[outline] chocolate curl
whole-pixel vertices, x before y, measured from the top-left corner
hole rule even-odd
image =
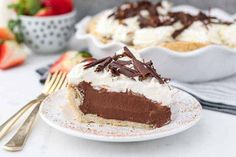
[[[178,19],[165,19],[167,20],[163,21],[163,25],[165,26],[169,26],[172,25],[178,21]]]
[[[151,61],[147,61],[149,62],[144,63],[149,66],[153,66],[153,62]]]
[[[107,17],[109,18],[114,16],[114,18],[121,21],[127,18],[131,17],[138,16],[139,24],[140,28],[151,27],[165,26],[172,25],[179,21],[184,25],[181,29],[175,31],[172,35],[173,38],[175,38],[179,35],[196,21],[201,21],[206,27],[207,29],[207,25],[212,23],[219,24],[224,24],[228,25],[232,24],[231,22],[223,21],[214,17],[205,14],[205,13],[201,12],[200,11],[198,15],[194,16],[188,13],[182,12],[170,12],[168,13],[169,17],[163,20],[160,20],[162,15],[161,16],[158,12],[158,8],[163,7],[161,2],[154,4],[148,1],[140,1],[138,2],[130,3],[125,3],[126,7],[122,7],[122,5],[119,7],[110,15]],[[140,14],[142,10],[146,10],[149,14],[148,17],[144,17]],[[219,21],[213,21],[213,19],[217,19]]]
[[[100,59],[99,60],[95,60],[89,63],[84,66],[84,69],[87,69],[92,67],[106,60],[107,58],[108,57]]]
[[[149,72],[147,68],[145,68],[144,64],[138,60],[136,58],[132,53],[127,47],[124,47],[124,51],[126,52],[124,52],[128,57],[132,59],[132,63],[133,63],[135,69],[140,73],[142,77],[146,77],[146,76]]]
[[[116,54],[111,58],[116,61],[117,60],[120,58],[124,57],[126,55],[122,54],[117,54],[119,55]]]
[[[132,60],[133,65],[136,70],[140,73],[141,79],[141,80],[146,79],[151,73],[151,76],[155,77],[159,82],[159,83],[164,84],[165,82],[161,77],[160,75],[156,73],[156,70],[152,67],[152,63],[150,60],[149,64],[146,64],[136,59],[135,57],[127,47],[124,47],[125,54],[131,58]]]
[[[112,60],[112,58],[111,57],[107,57],[105,60],[98,65],[95,71],[98,72],[102,71]]]
[[[120,60],[116,61],[116,63],[123,66],[132,64],[132,62],[131,61],[127,61]]]
[[[139,80],[144,80],[148,77],[153,77],[157,79],[162,84],[166,82],[167,80],[168,79],[164,79],[158,74],[157,73],[153,66],[153,63],[150,61],[145,63],[144,61],[142,62],[136,59],[136,58],[132,53],[127,47],[124,47],[124,53],[119,55],[116,55],[112,57],[107,57],[102,59],[96,60],[94,60],[84,66],[84,69],[86,69],[97,65],[95,72],[99,72],[104,70],[107,66],[108,68],[108,69],[112,74],[114,76],[118,76],[121,74],[132,79],[133,79],[138,76],[139,78]],[[127,57],[131,59],[129,60],[118,60],[123,57]],[[126,66],[130,65],[129,66],[129,67]]]
[[[136,59],[136,58],[132,53],[127,47],[124,47],[124,54],[130,58],[132,59]]]
[[[118,70],[119,69],[114,68],[110,68],[110,72],[112,73],[112,76],[120,76],[120,74]]]
[[[175,38],[174,39],[178,37],[181,33],[189,27],[191,26],[189,25],[188,25],[184,26],[184,27],[177,30],[173,32],[171,36],[173,37],[171,38]]]
[[[153,18],[148,18],[148,19],[141,16],[140,16],[138,20],[139,20],[140,24],[139,26],[142,28],[149,27],[156,27],[161,26],[165,23],[163,22],[161,22],[159,16],[157,15],[155,16],[151,17]]]
[[[140,60],[133,59],[132,61],[135,69],[138,71],[139,71],[139,72],[144,79],[149,73],[150,75],[150,70],[146,68],[145,64],[139,61]]]
[[[156,78],[159,82],[160,84],[164,84],[165,82],[161,77],[161,75],[157,74],[156,70],[152,67],[148,66],[148,70],[149,69],[152,76]]]
[[[211,21],[214,19],[218,19],[215,17],[209,16],[204,13],[200,11],[198,14],[199,15],[193,16],[192,15],[182,12],[169,13],[169,16],[175,19],[176,22],[179,21],[183,24],[183,27],[175,31],[172,35],[173,38],[175,38],[180,35],[183,31],[190,27],[195,21],[201,21],[206,27],[207,29],[207,25],[212,23],[219,24],[231,24],[230,22],[226,22],[219,20],[216,22]]]
[[[168,78],[162,78],[161,75],[158,74],[156,70],[153,66],[153,62],[152,61],[148,61],[150,62],[145,63],[148,69],[152,70],[151,71],[152,76],[159,80],[159,83],[165,83],[171,80]]]
[[[123,66],[119,64],[116,62],[111,62],[113,63],[109,64],[109,70],[110,68],[113,72],[117,72],[126,76],[130,78],[132,78],[139,75],[139,73],[135,70],[132,69],[125,66]]]

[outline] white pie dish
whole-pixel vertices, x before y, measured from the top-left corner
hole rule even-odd
[[[128,127],[114,126],[104,124],[104,125],[97,124],[93,123],[89,124],[81,123],[76,120],[77,113],[67,104],[66,94],[66,90],[63,89],[51,95],[44,100],[40,109],[40,115],[43,120],[50,126],[66,134],[77,137],[87,139],[98,141],[111,142],[132,142],[152,140],[176,134],[188,129],[193,126],[199,121],[201,116],[202,108],[200,104],[195,98],[188,94],[184,92],[177,89],[172,89],[173,99],[173,104],[171,107],[172,114],[170,123],[160,128],[150,129],[141,129]]]
[[[221,45],[211,45],[195,50],[191,52],[183,53],[175,52],[169,49],[164,48],[160,47],[148,47],[138,51],[142,58],[150,60],[150,59],[154,62],[154,66],[159,68],[156,69],[162,74],[162,76],[171,78],[175,80],[186,82],[200,82],[214,80],[219,79],[230,76],[236,74],[236,49],[231,48]],[[77,28],[77,32],[74,37],[71,44],[73,48],[79,49],[83,49],[88,48],[92,55],[96,58],[100,58],[105,57],[109,55],[113,55],[116,51],[122,48],[125,44],[118,42],[113,41],[106,44],[100,42],[95,36],[86,33],[86,28],[92,16],[87,16],[78,23],[76,27]],[[236,15],[231,15],[227,13],[222,10],[216,8],[211,10],[211,14],[219,18],[226,20],[231,20],[235,19]],[[189,12],[195,14],[200,10],[191,6],[181,5],[183,6],[177,6],[173,8],[173,11],[180,11],[178,10]]]

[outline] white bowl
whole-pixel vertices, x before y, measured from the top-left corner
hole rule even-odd
[[[210,45],[205,47],[204,47],[188,53],[180,53],[172,51],[172,50],[160,47],[152,47],[143,49],[138,52],[142,58],[152,60],[154,65],[157,69],[164,77],[168,77],[175,80],[186,82],[200,82],[213,80],[222,78],[230,76],[236,74],[236,50],[222,45]],[[86,33],[86,28],[88,23],[91,18],[89,15],[79,22],[76,26],[77,32],[74,37],[74,39],[72,45],[74,48],[81,49],[88,48],[92,55],[97,58],[101,58],[109,55],[113,55],[117,50],[121,49],[125,45],[122,43],[113,41],[109,43],[105,44],[101,42],[94,36]],[[222,10],[216,8],[211,11],[212,15],[216,16],[222,19],[229,20],[235,19],[236,15],[231,15],[227,13]],[[199,10],[191,6],[178,6],[173,8],[174,11],[178,11],[180,10],[196,14]],[[80,43],[79,45],[73,43]]]
[[[74,32],[74,25],[76,21],[76,11],[72,11],[72,12],[65,14],[55,16],[41,17],[24,16],[20,16],[21,23],[23,35],[24,35],[25,43],[31,48],[33,52],[40,53],[55,53],[61,50],[66,47],[69,40],[73,34]]]

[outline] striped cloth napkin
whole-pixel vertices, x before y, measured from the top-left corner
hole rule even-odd
[[[232,114],[236,115],[236,75],[231,77],[219,80],[209,82],[197,83],[186,83],[175,81],[171,81],[172,85],[189,93],[199,100],[200,103],[202,104],[203,108],[216,111]]]

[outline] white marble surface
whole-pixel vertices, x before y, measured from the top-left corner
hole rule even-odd
[[[58,157],[89,156],[105,156],[109,157],[118,156],[125,156],[129,157],[136,156],[144,156],[179,157],[187,156],[188,157],[212,156],[217,157],[236,157],[236,116],[204,110],[203,113],[202,118],[198,124],[189,130],[173,136],[148,142],[130,143],[106,143],[90,141],[72,137],[59,132],[48,126],[39,118],[38,118],[34,128],[27,142],[23,151],[14,153],[3,150],[2,147],[11,136],[11,134],[0,141],[0,157],[7,157],[11,156],[18,157],[26,157],[30,156],[39,157],[50,157],[54,156]],[[35,69],[53,61],[58,56],[31,56],[25,65],[8,71],[0,72],[0,123],[4,122],[7,118],[11,115],[25,103],[36,96],[40,92],[41,86],[38,82],[38,77],[35,71]]]

